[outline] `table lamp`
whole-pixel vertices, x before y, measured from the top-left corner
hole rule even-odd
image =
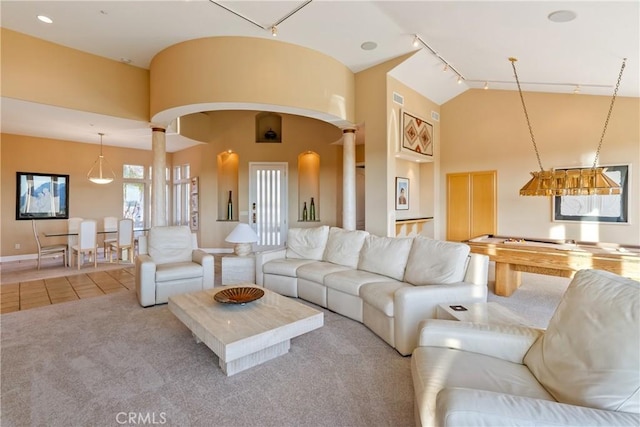
[[[248,223],[239,223],[234,229],[225,239],[226,242],[235,243],[234,252],[237,256],[248,256],[252,251],[252,243],[257,242],[258,240],[258,236]]]

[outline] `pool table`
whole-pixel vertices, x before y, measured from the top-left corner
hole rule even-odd
[[[636,280],[640,280],[640,246],[635,246],[596,242],[583,242],[571,240],[538,239],[530,238],[510,237],[491,235],[483,235],[464,241],[471,247],[471,252],[488,255],[491,261],[495,261],[495,294],[502,296],[509,296],[521,285],[521,272],[526,272],[565,277],[572,277],[579,269],[597,269],[609,271]]]

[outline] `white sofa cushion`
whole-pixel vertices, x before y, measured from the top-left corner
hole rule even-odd
[[[313,260],[303,259],[276,259],[268,262],[263,265],[263,274],[274,274],[284,276],[293,277],[297,277],[297,269],[301,266],[310,263],[314,262]]]
[[[359,296],[359,290],[362,285],[369,283],[384,281],[388,281],[389,278],[374,273],[358,270],[348,269],[345,270],[329,274],[324,277],[324,285],[329,288],[348,294]]]
[[[420,236],[416,236],[413,240],[413,243],[409,255],[404,277],[404,281],[416,285],[444,284],[461,282],[464,278],[466,269],[467,257],[470,251],[470,247],[466,244],[432,239]]]
[[[542,400],[553,401],[553,397],[537,382],[527,367],[521,364],[481,354],[454,349],[437,347],[417,347],[411,357],[411,368],[415,397],[415,403],[420,419],[420,425],[425,426],[449,425],[443,420],[436,419],[436,404],[439,400],[438,394],[450,388],[459,388],[480,390],[501,393],[505,393],[504,400],[508,402],[512,395],[529,397]],[[528,422],[527,414],[523,414],[522,418],[512,422],[511,425],[536,425]],[[499,399],[496,406],[502,403]]]
[[[524,361],[540,383],[560,402],[601,409],[636,413],[640,413],[640,376],[637,371],[640,363],[640,282],[618,276],[609,272],[597,270],[580,270],[574,277],[551,320],[544,336],[533,344]]]
[[[301,266],[298,268],[296,273],[298,278],[307,280],[318,284],[324,287],[324,279],[326,275],[339,271],[347,270],[349,268],[342,265],[327,262],[315,261]]]
[[[184,262],[192,262],[192,257],[193,247],[192,234],[188,226],[164,226],[160,227],[153,227],[149,230],[148,243],[148,253],[156,264]]]
[[[413,238],[385,237],[381,237],[373,235],[368,235],[365,239],[359,258],[358,269],[384,275],[397,280],[403,280],[408,257],[412,246]]]
[[[327,243],[322,260],[356,269],[359,261],[359,255],[366,237],[369,233],[365,231],[357,230],[350,231],[331,226]]]
[[[314,260],[318,261],[322,260],[329,234],[329,226],[324,226],[309,228],[292,228],[288,230],[286,254],[286,258],[305,259]]]
[[[164,282],[184,279],[197,278],[202,278],[203,274],[203,269],[202,265],[192,262],[180,262],[178,263],[169,263],[157,265],[156,274],[156,282]]]
[[[364,302],[384,313],[388,317],[394,317],[394,296],[396,291],[404,287],[413,286],[403,282],[388,282],[368,283],[359,288],[360,296]]]

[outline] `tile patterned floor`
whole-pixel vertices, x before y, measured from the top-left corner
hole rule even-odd
[[[0,314],[44,306],[59,303],[100,296],[115,292],[133,290],[135,286],[134,266],[115,270],[90,272],[65,276],[31,280],[13,283],[3,283],[0,287]]]

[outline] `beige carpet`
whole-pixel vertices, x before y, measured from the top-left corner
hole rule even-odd
[[[143,309],[137,304],[135,293],[130,291],[0,315],[1,341],[1,426],[89,426],[118,425],[123,418],[131,416],[141,424],[144,419],[171,426],[413,426],[413,395],[409,357],[402,357],[363,325],[326,310],[324,327],[293,340],[290,353],[231,377],[226,377],[218,367],[217,357],[203,344],[197,344],[188,329],[169,312],[166,305]],[[546,326],[570,280],[524,273],[522,286],[509,298],[497,297],[490,291],[489,300],[500,302],[538,326]]]
[[[325,310],[325,326],[293,340],[289,353],[266,363],[227,378],[217,366],[217,357],[203,344],[197,344],[188,329],[169,312],[166,305],[143,309],[137,304],[135,292],[122,292],[102,297],[65,303],[2,315],[1,392],[2,426],[96,426],[117,425],[122,413],[142,414],[160,421],[163,416],[168,426],[413,426],[413,396],[409,358],[400,355],[361,324]]]

